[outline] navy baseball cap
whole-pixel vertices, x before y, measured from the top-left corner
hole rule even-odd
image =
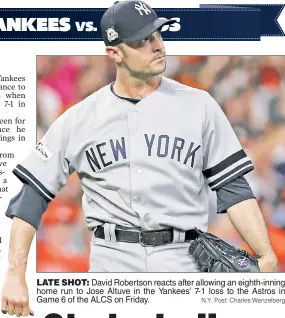
[[[106,11],[103,15],[100,22],[102,37],[106,46],[116,45],[120,43],[129,43],[141,40],[145,38],[164,25],[176,22],[175,19],[158,18],[156,13],[149,5],[142,1],[131,1],[117,1],[109,8]]]

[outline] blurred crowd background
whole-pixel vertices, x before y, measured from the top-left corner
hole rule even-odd
[[[167,70],[164,75],[187,85],[208,91],[219,103],[229,120],[243,147],[254,163],[255,169],[246,176],[252,188],[266,221],[271,242],[279,260],[279,271],[285,272],[285,56],[167,56]],[[68,108],[115,79],[115,69],[113,63],[105,56],[37,56],[37,135],[38,141],[54,120]],[[81,191],[78,177],[75,172],[70,178],[67,184],[50,204],[37,235],[37,271],[42,272],[86,272],[89,267],[89,248],[91,233],[88,232],[81,207]],[[219,236],[238,247],[245,249],[251,252],[232,226],[226,214],[216,214],[216,194],[212,191],[210,203],[209,231]]]

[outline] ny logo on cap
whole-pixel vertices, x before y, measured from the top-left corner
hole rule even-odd
[[[135,9],[139,11],[140,15],[143,16],[143,11],[145,15],[147,15],[151,13],[151,10],[146,6],[147,5],[141,2],[137,2],[139,3],[135,3]]]
[[[118,32],[115,31],[114,26],[111,27],[106,30],[105,30],[107,34],[107,39],[108,37],[109,42],[113,41],[119,37]]]

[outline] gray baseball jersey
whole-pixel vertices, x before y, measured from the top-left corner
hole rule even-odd
[[[111,92],[110,85],[104,87],[68,110],[54,122],[46,134],[21,164],[17,165],[13,172],[21,179],[33,186],[35,190],[48,200],[52,200],[60,189],[65,185],[71,172],[77,171],[84,192],[82,202],[87,223],[90,230],[102,223],[116,224],[126,227],[140,227],[145,230],[153,230],[171,227],[186,230],[196,227],[207,231],[208,215],[208,189],[216,190],[235,178],[248,172],[253,169],[252,161],[247,157],[221,108],[207,92],[189,87],[167,78],[163,77],[160,86],[152,93],[135,104],[120,98]]]

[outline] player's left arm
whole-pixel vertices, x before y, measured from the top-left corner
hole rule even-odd
[[[217,213],[223,213],[227,212],[230,220],[232,224],[258,257],[261,257],[260,261],[261,269],[264,271],[273,271],[277,266],[277,261],[269,241],[265,223],[262,216],[251,188],[244,176],[239,176],[216,191],[217,197]]]
[[[219,201],[222,203],[219,211],[219,203],[217,212],[227,211],[231,222],[241,236],[257,255],[260,261],[259,263],[261,271],[275,271],[277,266],[277,260],[270,243],[265,223],[256,201],[247,184],[240,178],[254,169],[253,165],[250,159],[242,148],[228,120],[218,104],[209,94],[205,94],[205,116],[203,136],[203,151],[204,159],[203,173],[207,183],[212,190],[217,192],[217,197],[228,197]],[[237,193],[236,188],[236,184],[241,189],[245,189],[241,192]]]
[[[256,199],[252,198],[238,203],[234,205],[227,209],[227,212],[230,220],[234,227],[244,240],[255,253],[259,259],[259,267],[262,272],[272,272],[276,271],[278,263],[277,258],[272,248],[264,219],[257,203]]]

